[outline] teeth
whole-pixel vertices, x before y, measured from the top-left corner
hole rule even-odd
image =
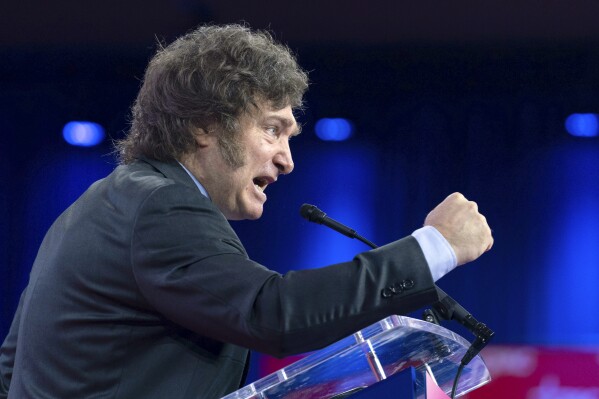
[[[255,187],[262,192],[263,192],[265,187],[261,187],[257,184],[255,184]]]

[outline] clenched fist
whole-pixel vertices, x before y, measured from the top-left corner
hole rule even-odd
[[[485,217],[478,212],[478,207],[476,203],[468,200],[460,193],[454,193],[450,195],[427,215],[424,224],[434,227],[440,232],[451,245],[456,255],[458,264],[461,265],[476,259],[485,252],[491,249],[494,240],[492,234]]]

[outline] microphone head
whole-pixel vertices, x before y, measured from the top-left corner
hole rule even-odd
[[[300,215],[308,221],[318,223],[322,223],[322,221],[326,215],[325,213],[313,205],[307,204],[303,204],[300,208]]]

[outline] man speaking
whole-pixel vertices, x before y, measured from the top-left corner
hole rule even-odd
[[[274,42],[270,35],[236,25],[224,26],[203,26],[159,50],[150,62],[132,112],[132,126],[125,139],[117,143],[121,163],[109,176],[95,183],[55,221],[42,242],[11,327],[0,351],[0,398],[219,398],[243,385],[249,348],[280,357],[318,349],[392,314],[407,313],[437,300],[434,282],[456,266],[474,260],[493,245],[491,231],[474,203],[454,192],[427,216],[423,227],[411,235],[337,265],[280,274],[249,259],[244,248],[227,220],[258,219],[267,200],[267,187],[295,168],[288,140],[300,131],[293,112],[301,108],[308,77],[285,46]]]

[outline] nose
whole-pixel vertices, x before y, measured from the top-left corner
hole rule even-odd
[[[294,163],[292,158],[291,151],[288,140],[281,140],[281,149],[278,151],[273,159],[273,162],[277,168],[280,174],[287,174],[291,173],[294,168]]]

